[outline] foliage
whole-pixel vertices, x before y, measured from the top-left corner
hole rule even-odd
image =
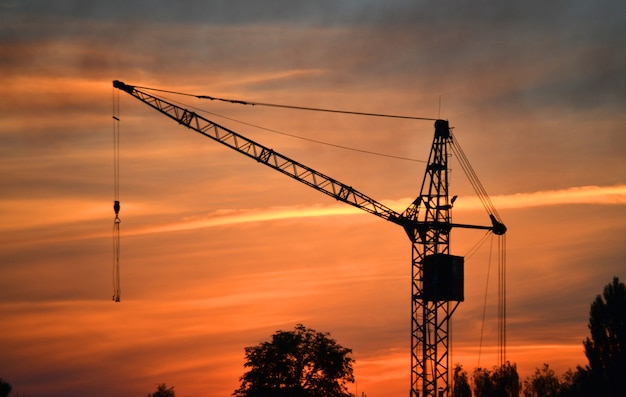
[[[472,394],[468,378],[467,373],[460,364],[457,364],[454,369],[453,382],[453,388],[452,397],[472,397]]]
[[[595,392],[590,387],[591,383],[589,380],[589,372],[579,366],[578,366],[576,372],[569,370],[564,374],[561,384],[561,389],[559,397],[579,397],[596,396]]]
[[[562,377],[558,377],[552,369],[550,369],[547,363],[541,369],[537,368],[533,376],[526,378],[524,382],[524,389],[523,393],[524,397],[587,397],[597,395],[594,391],[588,387],[589,383],[586,379],[588,372],[579,366],[576,371],[568,370]]]
[[[474,395],[477,397],[518,397],[521,389],[519,378],[517,371],[516,365],[508,362],[499,367],[494,367],[492,371],[482,368],[476,368],[473,375],[474,385]]]
[[[10,394],[12,390],[12,386],[7,382],[4,379],[0,378],[0,397],[8,397]]]
[[[560,394],[562,386],[560,381],[553,370],[549,368],[549,365],[544,363],[544,365],[541,369],[537,368],[533,376],[528,378],[524,382],[524,391],[523,393],[524,397],[558,397]]]
[[[246,362],[243,366],[250,369],[240,378],[241,386],[232,394],[239,397],[275,396],[280,397],[307,397],[311,396],[348,397],[347,383],[354,382],[352,365],[354,361],[349,355],[353,350],[341,346],[326,333],[317,332],[298,323],[294,331],[277,331],[270,342],[264,342],[259,345],[245,348]]]
[[[479,367],[475,369],[473,374],[474,392],[475,397],[487,397],[493,395],[494,391],[493,392],[494,387],[492,383],[491,376],[491,372],[484,368]]]
[[[598,295],[591,305],[590,311],[589,328],[592,336],[583,342],[586,356],[590,365],[585,369],[587,371],[593,387],[598,395],[611,396],[626,396],[626,378],[623,373],[626,366],[626,284],[619,282],[618,278],[614,277],[612,282],[604,287],[603,295]]]
[[[175,397],[174,387],[170,387],[169,389],[165,383],[161,384],[158,384],[157,391],[153,393],[147,395],[147,397]]]

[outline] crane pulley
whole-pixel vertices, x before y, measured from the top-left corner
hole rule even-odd
[[[468,162],[462,160],[462,167],[472,180],[488,210],[491,225],[474,225],[451,223],[451,209],[455,198],[450,199],[448,193],[448,146],[464,159],[464,154],[458,145],[446,120],[434,120],[435,134],[421,188],[420,194],[406,210],[399,213],[348,185],[287,157],[232,130],[173,103],[146,92],[138,87],[115,80],[112,86],[129,94],[180,124],[321,192],[340,201],[403,227],[412,243],[412,264],[411,397],[444,397],[449,395],[449,341],[448,334],[450,317],[460,302],[464,300],[463,287],[463,257],[451,255],[449,251],[450,232],[454,228],[484,229],[502,237],[507,230],[482,188]],[[202,96],[211,99],[217,98]]]

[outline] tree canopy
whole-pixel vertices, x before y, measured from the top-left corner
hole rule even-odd
[[[521,389],[521,385],[519,379],[516,364],[512,364],[508,361],[499,367],[494,367],[492,372],[484,368],[476,368],[473,374],[474,388],[474,395],[477,397],[518,397]]]
[[[453,388],[452,397],[472,397],[472,393],[468,378],[467,372],[463,369],[462,365],[458,364],[454,367],[453,384]]]
[[[559,397],[562,387],[561,383],[558,377],[552,369],[550,369],[548,364],[545,364],[541,369],[537,368],[533,376],[524,380],[524,397]]]
[[[626,379],[624,372],[626,365],[626,285],[620,282],[618,277],[614,277],[611,283],[605,286],[602,295],[598,295],[590,307],[589,329],[592,336],[583,342],[586,356],[589,362],[588,371],[594,387],[598,395],[613,396],[626,396]]]
[[[0,379],[0,397],[8,397],[10,394],[12,390],[12,386],[8,382],[1,378]]]
[[[158,390],[153,393],[147,395],[147,397],[175,397],[174,387],[169,387],[169,389],[165,383],[158,385],[157,389]]]
[[[246,361],[244,367],[249,369],[240,379],[242,385],[232,394],[239,397],[258,397],[262,396],[291,397],[311,397],[316,396],[339,397],[350,397],[346,384],[354,382],[353,369],[353,360],[349,355],[353,350],[341,346],[326,333],[322,333],[298,324],[293,331],[277,331],[269,342],[264,342],[259,345],[245,348]]]

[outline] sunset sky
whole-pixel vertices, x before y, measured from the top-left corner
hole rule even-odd
[[[507,357],[525,378],[546,362],[559,373],[586,363],[583,347],[591,301],[615,275],[626,281],[626,8],[623,0],[567,1],[267,0],[263,1],[223,0],[161,1],[0,0],[0,350],[0,374],[20,396],[145,396],[161,382],[175,387],[177,397],[232,395],[244,370],[244,348],[268,340],[276,330],[290,330],[299,323],[326,333],[353,351],[359,396],[407,396],[410,386],[410,338],[411,244],[401,227],[343,204],[181,126],[124,93],[120,98],[121,303],[112,303],[113,151],[113,80],[173,91],[261,102],[446,119],[507,226]],[[417,197],[434,131],[432,121],[388,119],[247,106],[161,94],[204,112],[204,116],[347,184],[400,212]],[[484,231],[455,230],[451,237],[451,253],[465,256],[465,299],[452,318],[452,361],[469,370],[497,365],[497,290],[496,241],[489,238],[470,256]],[[452,216],[456,223],[490,224],[455,158],[451,158],[451,195],[459,195]],[[397,157],[366,154],[363,150]]]

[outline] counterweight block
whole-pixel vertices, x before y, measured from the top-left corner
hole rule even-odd
[[[434,302],[441,301],[456,301],[460,302],[464,301],[464,257],[445,254],[435,254],[424,257],[422,261],[423,269],[423,300]]]

